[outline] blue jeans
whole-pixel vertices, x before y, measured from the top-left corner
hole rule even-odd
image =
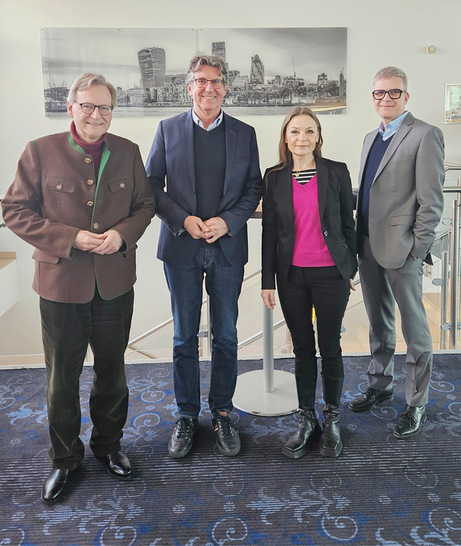
[[[198,336],[202,303],[203,281],[204,275],[206,290],[209,296],[212,343],[211,375],[209,396],[208,400],[211,411],[225,410],[230,411],[233,407],[232,402],[237,376],[237,331],[238,303],[243,277],[243,265],[231,266],[224,256],[218,244],[210,245],[203,241],[194,259],[183,264],[164,263],[165,275],[170,292],[174,324],[173,358],[175,395],[180,416],[195,417],[199,415],[201,406],[200,393],[200,377],[198,347]]]

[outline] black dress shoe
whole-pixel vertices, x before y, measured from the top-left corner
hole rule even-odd
[[[44,484],[42,489],[42,493],[41,497],[44,502],[49,503],[54,502],[59,496],[62,492],[67,482],[69,470],[65,469],[53,469],[49,474]]]
[[[406,405],[405,409],[401,415],[394,429],[394,436],[400,439],[403,439],[416,434],[420,432],[421,428],[427,417],[426,412],[426,405],[411,407],[413,406]]]
[[[216,436],[216,445],[221,453],[226,456],[235,456],[240,452],[241,444],[239,434],[235,428],[228,415],[223,415],[214,411],[213,416],[212,423]]]
[[[198,418],[194,417],[181,417],[177,422],[168,444],[168,450],[171,457],[176,458],[182,458],[186,456],[192,448],[193,442],[193,437],[198,427]]]
[[[298,430],[294,433],[283,447],[282,452],[284,455],[290,458],[297,459],[302,457],[307,453],[309,440],[315,435],[320,432],[320,427],[314,410],[300,410],[298,418]]]
[[[386,391],[378,390],[369,387],[365,393],[359,396],[350,402],[348,406],[352,411],[359,412],[371,409],[374,405],[385,400],[389,400],[393,399],[393,390]]]
[[[107,470],[110,475],[117,478],[126,479],[130,477],[132,473],[132,469],[131,464],[127,456],[121,451],[118,451],[111,454],[103,456],[97,456],[97,458],[103,462]]]

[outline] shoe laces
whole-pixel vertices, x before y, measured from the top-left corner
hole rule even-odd
[[[192,422],[186,418],[182,418],[177,422],[176,427],[176,435],[179,439],[182,436],[186,436],[190,435],[193,430]]]
[[[215,416],[215,424],[214,429],[217,434],[221,434],[225,436],[231,435],[233,431],[233,426],[229,417],[225,416],[219,414],[219,415]]]

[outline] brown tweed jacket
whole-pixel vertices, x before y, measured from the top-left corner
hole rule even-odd
[[[136,242],[141,236],[155,213],[154,200],[137,145],[128,140],[112,134],[107,134],[99,175],[95,171],[92,157],[76,144],[69,131],[44,137],[28,143],[19,161],[16,176],[2,202],[4,221],[11,230],[34,247],[35,271],[33,288],[43,298],[53,301],[71,303],[86,303],[93,298],[96,285],[103,299],[112,299],[128,291],[136,281],[135,262]],[[81,251],[72,246],[79,229],[102,233],[112,228],[121,234],[124,242],[120,251],[110,255],[99,255]]]

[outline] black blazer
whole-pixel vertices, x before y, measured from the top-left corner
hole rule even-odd
[[[331,256],[344,279],[353,278],[357,270],[356,251],[356,236],[353,215],[353,199],[350,176],[346,164],[315,156],[317,174],[319,210],[323,235]],[[287,278],[294,251],[294,223],[292,177],[292,163],[279,170],[268,169],[265,174],[265,194],[263,202],[262,267],[262,289],[275,289],[275,275]]]

